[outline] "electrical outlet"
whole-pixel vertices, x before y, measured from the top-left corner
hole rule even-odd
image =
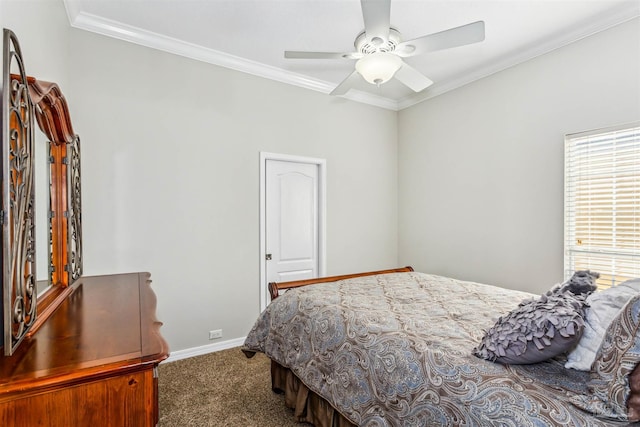
[[[218,339],[218,338],[222,338],[222,330],[220,329],[218,330],[213,330],[209,331],[209,340]]]

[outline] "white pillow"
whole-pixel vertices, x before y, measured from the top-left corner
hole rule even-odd
[[[585,371],[589,371],[594,361],[608,327],[616,316],[631,298],[640,293],[640,278],[627,281],[617,286],[594,293],[587,298],[587,304],[590,305],[586,308],[585,327],[582,336],[574,350],[569,353],[565,367]]]

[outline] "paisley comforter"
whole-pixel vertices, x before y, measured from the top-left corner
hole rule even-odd
[[[564,369],[562,358],[532,365],[502,365],[477,358],[470,353],[498,317],[510,311],[531,294],[416,272],[370,276],[292,289],[273,301],[261,315],[245,341],[244,350],[262,352],[281,365],[290,369],[310,389],[325,399],[346,418],[360,426],[609,426],[626,424],[596,418],[569,402],[586,393],[587,372]]]

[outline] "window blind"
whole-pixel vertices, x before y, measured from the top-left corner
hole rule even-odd
[[[640,277],[640,122],[625,126],[565,136],[565,277],[570,277],[574,271],[587,269],[601,273],[597,284],[601,288],[611,287],[631,278]]]

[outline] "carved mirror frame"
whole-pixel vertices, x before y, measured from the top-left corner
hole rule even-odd
[[[18,40],[13,32],[4,28],[2,96],[2,208],[0,215],[2,226],[2,282],[3,312],[2,321],[4,352],[7,356],[13,354],[22,340],[36,331],[73,290],[73,284],[82,274],[81,190],[80,139],[73,131],[67,103],[57,84],[41,81],[26,75]],[[49,140],[49,167],[50,187],[49,207],[35,206],[34,141],[35,121]],[[49,288],[38,298],[36,288],[35,209],[48,209],[49,227]]]

